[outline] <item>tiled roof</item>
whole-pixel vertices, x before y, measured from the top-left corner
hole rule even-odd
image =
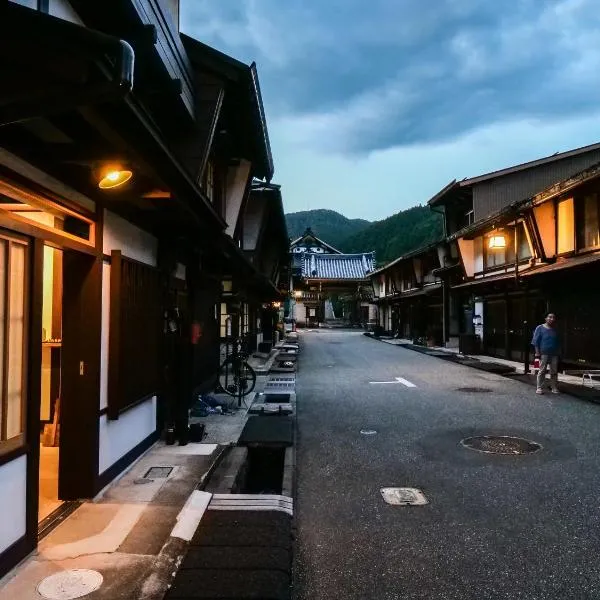
[[[375,263],[374,252],[369,253],[353,254],[324,254],[320,255],[316,254],[304,255],[302,266],[302,276],[306,278],[325,279],[365,279],[368,275],[375,267]]]

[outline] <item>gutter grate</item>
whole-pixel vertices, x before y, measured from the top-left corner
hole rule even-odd
[[[168,478],[172,471],[173,471],[173,467],[159,467],[155,466],[150,468],[143,477],[143,479],[151,479],[164,478]]]

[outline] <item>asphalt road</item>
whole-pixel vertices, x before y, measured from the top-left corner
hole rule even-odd
[[[297,383],[298,417],[295,577],[294,592],[296,600],[405,599],[600,599],[600,406],[565,396],[535,396],[534,387],[370,339],[356,332],[323,331],[301,333],[303,346]],[[523,456],[488,455],[466,449],[460,443],[464,437],[495,434],[521,436],[544,446],[538,453]],[[430,503],[425,506],[393,507],[384,502],[379,489],[388,486],[421,488]],[[368,383],[372,381],[394,381],[399,376],[416,385]],[[460,392],[461,387],[486,388],[487,392]],[[375,435],[361,435],[361,429],[378,431]]]

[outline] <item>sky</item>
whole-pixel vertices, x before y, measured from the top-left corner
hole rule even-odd
[[[350,218],[381,219],[417,204],[423,204],[447,183],[600,141],[600,13],[594,0],[181,0],[180,30],[248,64],[256,61],[275,165],[274,183],[281,184],[286,213],[328,207]]]

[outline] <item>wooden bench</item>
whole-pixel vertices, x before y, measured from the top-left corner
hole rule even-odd
[[[568,375],[581,376],[582,378],[582,385],[586,387],[586,380],[589,381],[591,387],[594,387],[595,382],[594,377],[600,377],[600,369],[583,369],[579,370],[565,370],[564,374]]]

